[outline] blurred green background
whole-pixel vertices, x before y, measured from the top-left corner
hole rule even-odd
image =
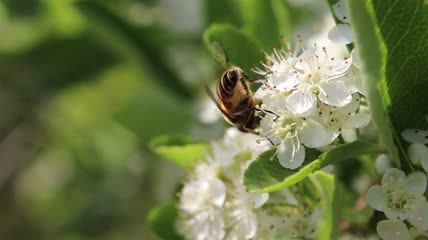
[[[149,209],[159,202],[169,199],[174,195],[184,171],[172,164],[156,157],[150,150],[149,143],[153,137],[165,134],[186,134],[198,139],[211,139],[222,134],[223,122],[209,124],[201,122],[198,117],[201,108],[202,86],[212,80],[211,57],[202,40],[202,33],[213,22],[226,22],[245,29],[244,19],[262,19],[245,14],[247,9],[238,7],[237,1],[191,0],[99,0],[2,0],[0,6],[0,105],[3,112],[0,116],[0,239],[104,239],[157,239],[147,227],[146,220]],[[297,4],[292,12],[297,16],[282,16],[287,25],[297,23],[309,15],[315,23],[318,15],[325,16],[329,11],[313,11],[317,5],[303,13]],[[263,44],[280,37],[262,33],[260,37]],[[269,29],[262,25],[248,32]],[[284,27],[278,34],[292,32]]]

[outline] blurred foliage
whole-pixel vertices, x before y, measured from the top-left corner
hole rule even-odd
[[[193,138],[208,139],[221,135],[221,126],[201,122],[197,117],[197,107],[203,95],[201,86],[213,83],[210,54],[205,45],[213,41],[220,41],[230,55],[231,63],[237,64],[246,70],[263,58],[259,50],[281,43],[280,35],[295,37],[294,28],[301,25],[311,24],[323,18],[327,12],[318,10],[318,6],[305,8],[294,1],[269,0],[266,4],[253,0],[184,0],[180,1],[170,0],[5,0],[0,2],[0,105],[3,112],[0,118],[0,216],[0,239],[55,239],[74,240],[97,239],[158,239],[148,228],[147,218],[150,208],[173,197],[184,170],[154,154],[162,148],[153,147],[153,138],[165,134],[174,136],[189,135]],[[178,144],[172,145],[176,151],[201,152],[205,146],[196,141],[193,148],[185,149]],[[174,216],[173,205],[165,205],[164,211]],[[160,220],[152,214],[151,221]],[[307,16],[311,16],[313,22],[309,24]],[[184,159],[172,159],[180,164]]]
[[[0,101],[4,113],[0,119],[0,170],[0,212],[1,216],[0,239],[123,239],[150,239],[154,237],[145,223],[149,209],[157,202],[172,197],[182,173],[175,166],[154,156],[147,144],[152,137],[162,134],[188,134],[190,124],[198,122],[193,113],[194,100],[198,95],[197,90],[210,76],[205,63],[209,63],[209,57],[202,45],[200,29],[192,31],[176,31],[168,25],[172,9],[171,2],[159,1],[105,1],[7,0],[0,3]]]

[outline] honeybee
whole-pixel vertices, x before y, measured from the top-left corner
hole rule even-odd
[[[231,124],[236,126],[240,131],[258,134],[255,130],[259,125],[261,119],[256,114],[256,106],[259,102],[254,96],[248,84],[255,80],[250,80],[247,74],[239,67],[228,65],[228,59],[219,42],[213,42],[212,49],[213,65],[215,77],[219,79],[217,83],[216,92],[216,96],[209,87],[205,86],[205,91],[218,108],[223,114],[225,119]]]

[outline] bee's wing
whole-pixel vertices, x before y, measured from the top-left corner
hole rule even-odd
[[[219,42],[215,41],[212,44],[212,53],[213,69],[214,75],[216,79],[219,79],[227,68],[228,66],[228,59],[226,54]]]
[[[225,109],[224,111],[223,105],[220,104],[218,100],[215,96],[211,89],[207,86],[205,86],[205,90],[207,94],[212,101],[223,114],[230,122],[231,120],[232,122],[233,118]]]

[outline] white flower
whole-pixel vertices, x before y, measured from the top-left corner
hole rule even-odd
[[[294,169],[300,167],[304,160],[305,156],[305,149],[299,139],[299,130],[302,125],[302,118],[296,117],[287,109],[284,107],[285,99],[278,90],[273,90],[270,94],[265,96],[263,100],[262,110],[264,107],[270,111],[276,112],[277,116],[272,116],[271,114],[267,114],[261,121],[260,126],[260,135],[269,139],[273,143],[278,146],[276,153],[280,163],[284,168]]]
[[[181,210],[180,214],[179,229],[185,238],[198,240],[207,239],[213,240],[234,239],[249,239],[254,237],[257,231],[257,219],[256,210],[262,206],[269,198],[269,194],[265,193],[261,194],[253,194],[247,193],[242,181],[244,171],[251,159],[247,160],[249,152],[252,155],[260,153],[268,148],[257,143],[258,137],[254,135],[242,133],[235,129],[231,128],[226,131],[225,137],[221,141],[213,142],[212,155],[207,156],[207,158],[196,166],[194,171],[185,184],[181,192],[179,208]],[[236,156],[245,155],[245,159],[241,159],[234,164]]]
[[[422,166],[427,173],[428,171],[428,149],[424,144],[418,143],[414,143],[409,146],[408,151],[407,153],[409,158],[412,162],[413,164],[418,165],[422,165]]]
[[[410,210],[408,219],[406,220],[414,227],[410,228],[412,235],[423,235],[428,236],[428,203],[424,198],[420,198],[413,204],[413,208]]]
[[[213,209],[206,209],[205,211],[201,211],[191,216],[192,217],[185,220],[180,227],[180,230],[186,238],[194,240],[203,240],[207,239],[218,240],[224,239],[225,235],[224,224],[224,219],[223,221],[224,214],[221,210],[212,208]]]
[[[290,48],[290,43],[287,41],[288,50],[274,50],[274,56],[266,54],[266,58],[272,64],[268,65],[264,64],[265,70],[258,69],[253,70],[257,73],[263,75],[268,75],[268,81],[265,86],[261,88],[259,96],[265,95],[267,91],[273,88],[287,93],[285,104],[288,109],[296,116],[309,116],[316,108],[318,99],[322,102],[331,106],[338,107],[344,106],[351,102],[355,87],[349,88],[352,84],[347,82],[348,78],[344,77],[352,63],[352,58],[339,59],[329,56],[326,48],[320,48],[315,45],[312,48],[306,49],[302,45],[297,47],[294,53]]]
[[[423,130],[413,129],[406,129],[401,134],[405,140],[411,143],[412,143],[409,147],[407,153],[408,156],[412,163],[416,165],[422,165],[422,166],[427,173],[428,171],[428,148],[424,145],[428,143],[428,132]]]
[[[250,158],[245,160],[253,160],[257,156],[264,151],[268,149],[269,146],[266,144],[259,143],[260,137],[253,134],[241,132],[235,128],[227,128],[226,132],[222,141],[216,141],[211,143],[213,151],[213,157],[223,166],[228,166],[233,163],[237,155],[246,152],[250,152]]]
[[[216,173],[218,166],[216,162],[206,163],[204,162],[197,166],[195,175],[184,186],[181,193],[181,199],[179,207],[184,213],[184,219],[182,222],[182,233],[190,239],[195,239],[199,240],[206,239],[221,239],[225,236],[223,207],[226,197],[226,186],[221,180],[216,177]]]
[[[345,2],[346,1],[342,0],[333,5],[333,11],[336,17],[340,22],[336,26],[332,28],[328,34],[328,38],[335,43],[346,44],[352,43],[354,40],[354,38],[352,30],[350,23],[350,17],[347,13],[345,6]]]
[[[378,174],[381,175],[385,173],[388,169],[392,168],[392,163],[387,154],[382,154],[378,156],[375,161],[375,168]]]
[[[421,130],[415,129],[407,129],[403,131],[401,135],[402,135],[404,139],[411,143],[418,143],[427,144],[428,142],[428,131]]]
[[[380,221],[377,225],[377,231],[380,237],[384,240],[411,240],[413,239],[407,227],[402,221],[394,220],[383,220],[385,221]]]
[[[361,95],[366,95],[366,92],[363,86],[362,82],[362,78],[360,68],[361,70],[360,62],[361,62],[358,49],[357,47],[353,49],[351,53],[352,63],[351,67],[349,68],[345,76],[343,77],[347,79],[343,82],[346,84],[346,88],[348,88],[350,92],[357,92],[363,94]]]
[[[367,113],[363,112],[355,113],[359,109],[360,101],[360,96],[357,92],[352,95],[352,100],[346,105],[342,107],[333,107],[326,104],[322,104],[320,105],[316,119],[324,125],[332,139],[334,139],[339,135],[341,131],[349,131],[366,126],[370,122],[371,116]]]
[[[241,179],[237,179],[238,182],[235,183],[235,188],[232,194],[232,198],[227,204],[228,212],[228,216],[231,217],[230,222],[231,231],[228,234],[228,239],[251,239],[256,235],[258,222],[257,219],[256,210],[262,206],[269,198],[269,193],[255,194],[251,194],[246,191],[243,184],[242,185]]]
[[[278,148],[276,153],[281,165],[286,168],[293,169],[300,167],[305,158],[305,147],[316,148],[324,147],[330,144],[339,136],[342,131],[355,131],[354,129],[366,126],[370,120],[370,115],[364,112],[356,113],[359,108],[360,102],[360,94],[354,93],[351,97],[351,102],[342,107],[333,107],[327,104],[321,103],[319,108],[315,108],[314,114],[305,117],[297,116],[290,111],[287,107],[285,95],[280,90],[274,89],[266,90],[261,109],[267,111],[260,123],[260,135],[269,139]]]
[[[392,220],[404,220],[408,218],[409,212],[414,206],[418,199],[422,197],[427,185],[427,179],[426,175],[420,172],[413,172],[406,177],[404,173],[398,169],[392,168],[387,170],[382,179],[381,186],[377,185],[372,186],[367,193],[366,198],[369,204],[375,209],[379,211],[383,211],[388,218]]]
[[[257,91],[255,96],[262,99],[262,103],[259,107],[258,114],[262,118],[259,129],[260,135],[268,139],[277,149],[276,154],[281,165],[286,168],[293,169],[300,167],[305,159],[305,147],[314,148],[320,148],[328,146],[342,133],[345,140],[350,142],[355,141],[357,137],[355,129],[366,126],[370,120],[370,115],[365,112],[358,112],[360,105],[361,81],[358,69],[352,65],[352,58],[335,58],[328,55],[326,48],[319,48],[316,44],[310,48],[306,49],[303,44],[298,45],[294,51],[290,49],[290,42],[286,40],[287,50],[279,50],[275,49],[272,55],[265,53],[268,64],[263,64],[264,70],[257,68],[253,71],[268,78]]]

